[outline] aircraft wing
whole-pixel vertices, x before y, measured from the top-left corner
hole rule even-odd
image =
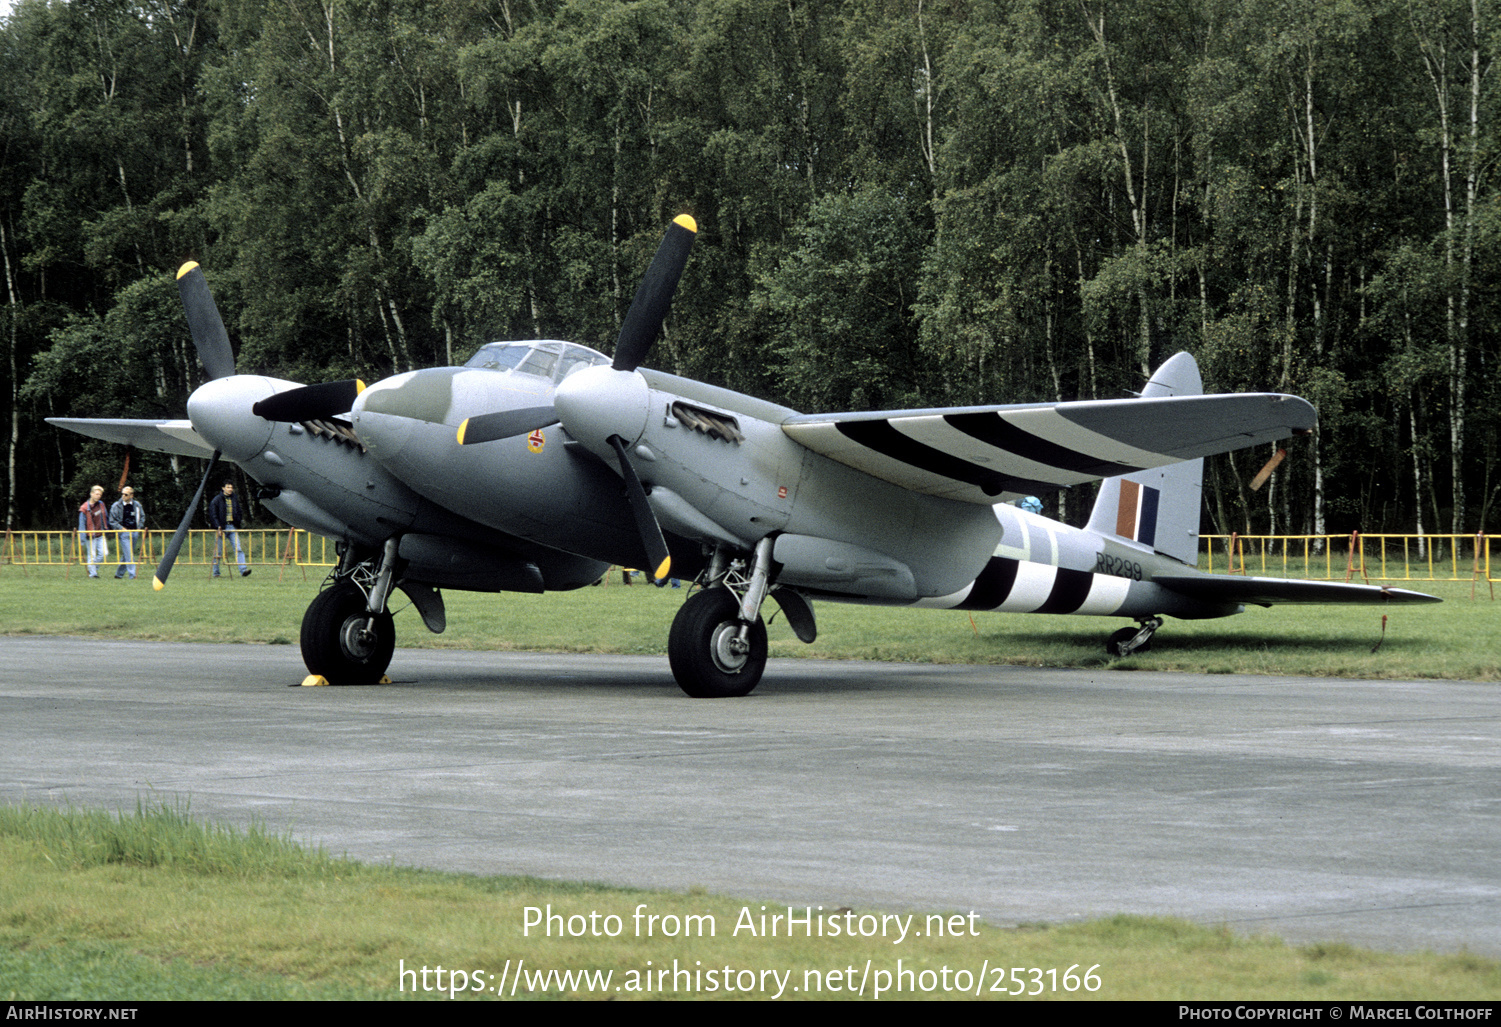
[[[1440,598],[1409,590],[1382,586],[1321,581],[1226,575],[1195,574],[1191,575],[1153,575],[1153,583],[1188,598],[1217,603],[1236,603],[1266,606],[1281,604],[1364,604],[1441,602]]]
[[[193,457],[210,457],[214,451],[212,446],[201,438],[187,419],[109,419],[57,418],[46,418],[47,423],[94,438],[134,446],[139,449]]]
[[[783,432],[811,450],[882,479],[920,493],[985,505],[1016,496],[1041,494],[1083,483],[1256,445],[1311,431],[1317,420],[1313,406],[1299,397],[1279,394],[1224,394],[848,414],[800,415],[782,421]]]

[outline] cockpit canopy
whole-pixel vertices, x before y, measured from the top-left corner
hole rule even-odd
[[[610,358],[590,348],[569,342],[553,340],[533,340],[529,341],[494,342],[483,345],[466,363],[466,367],[534,375],[549,379],[556,384],[576,371],[589,366],[610,364]]]

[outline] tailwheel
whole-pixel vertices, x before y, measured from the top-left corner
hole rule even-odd
[[[391,613],[384,609],[373,617],[368,613],[366,593],[349,581],[340,581],[320,593],[307,608],[301,627],[301,652],[310,674],[320,675],[333,684],[372,684],[380,681],[392,659],[395,642],[395,629]]]
[[[669,636],[669,661],[675,678],[684,692],[693,697],[708,698],[745,696],[755,688],[763,673],[767,657],[767,634],[764,622],[759,616],[750,626],[740,619],[740,600],[726,587],[712,587],[691,595],[675,617]]]
[[[1154,633],[1164,624],[1161,617],[1151,617],[1141,621],[1139,627],[1133,628],[1129,627],[1120,629],[1110,635],[1106,644],[1106,650],[1109,655],[1116,657],[1123,657],[1149,651]]]

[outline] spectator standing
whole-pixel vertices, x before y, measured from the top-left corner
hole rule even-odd
[[[89,499],[79,506],[78,530],[81,548],[85,551],[89,578],[98,578],[98,564],[108,559],[107,534],[109,527],[108,510],[103,502],[104,488],[96,484],[91,488]]]
[[[122,489],[120,497],[109,509],[109,526],[117,532],[121,562],[114,578],[119,579],[127,575],[132,580],[136,579],[137,566],[135,560],[135,555],[142,541],[145,521],[143,506],[135,500],[133,487],[127,485]]]
[[[229,538],[237,558],[240,575],[244,577],[252,574],[237,536],[242,516],[241,505],[235,496],[233,482],[225,482],[220,493],[210,501],[208,517],[210,525],[217,530],[216,551],[212,566],[212,577],[220,577],[220,561],[223,556],[225,536]]]

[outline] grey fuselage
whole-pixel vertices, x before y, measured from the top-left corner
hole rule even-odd
[[[1005,506],[989,506],[920,495],[818,454],[790,439],[780,426],[797,411],[687,379],[641,368],[643,415],[631,415],[610,429],[624,440],[672,551],[674,574],[691,579],[716,547],[747,555],[763,537],[774,536],[778,584],[839,601],[1130,616],[1217,616],[1240,609],[1189,602],[1149,584],[1154,568],[1165,564],[1182,574],[1183,564]],[[613,453],[596,441],[575,438],[559,424],[481,445],[458,445],[455,433],[468,417],[553,403],[565,375],[529,374],[508,366],[427,369],[390,378],[365,390],[351,415],[356,434],[391,475],[439,506],[511,536],[609,563],[642,568],[647,562],[623,492]]]

